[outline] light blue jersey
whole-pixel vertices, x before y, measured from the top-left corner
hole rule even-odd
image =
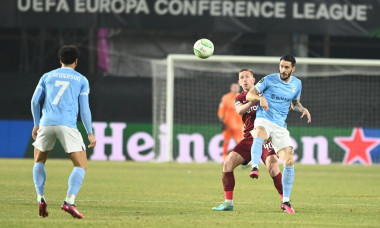
[[[297,78],[293,76],[290,77],[290,81],[288,82],[281,80],[279,73],[275,73],[266,76],[258,82],[255,86],[259,92],[263,92],[263,95],[266,99],[270,108],[267,111],[263,110],[259,105],[256,114],[256,118],[263,118],[268,120],[282,127],[287,127],[286,120],[292,100],[297,100],[301,95],[302,85],[301,81]]]
[[[73,69],[68,67],[62,67],[44,74],[41,78],[38,84],[32,99],[32,110],[35,126],[58,125],[63,125],[77,129],[77,120],[79,108],[78,105],[78,101],[80,104],[82,120],[88,133],[92,133],[91,122],[91,114],[88,103],[89,87],[88,79]],[[40,108],[39,104],[43,97],[45,98],[42,110],[42,116],[40,120]]]

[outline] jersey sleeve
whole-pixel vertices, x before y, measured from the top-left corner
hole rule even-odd
[[[243,100],[243,96],[244,95],[240,94],[234,99],[234,103],[235,107],[239,104],[241,104]]]
[[[81,87],[80,95],[89,95],[90,91],[89,84],[87,79],[85,79],[82,84]]]
[[[45,94],[46,87],[45,82],[46,75],[44,75],[40,80],[34,92],[31,102],[31,110],[33,118],[34,126],[39,126],[41,116],[40,105],[41,100],[44,98]]]
[[[86,130],[87,134],[92,134],[92,124],[91,126],[92,118],[91,113],[89,105],[89,84],[87,80],[85,80],[85,81],[82,85],[79,98],[80,112],[81,118],[84,126]]]
[[[269,78],[270,77],[266,76],[262,78],[255,86],[259,93],[264,91],[267,87],[269,79]]]
[[[302,83],[300,80],[298,87],[299,87],[295,96],[295,99],[293,100],[296,100],[300,98],[301,96],[302,87]]]

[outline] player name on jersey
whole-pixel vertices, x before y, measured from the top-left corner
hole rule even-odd
[[[75,80],[79,82],[80,81],[80,77],[76,75],[67,73],[55,72],[51,74],[50,73],[51,77],[54,77],[66,79],[70,79]]]

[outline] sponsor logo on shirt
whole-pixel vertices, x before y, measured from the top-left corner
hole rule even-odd
[[[284,97],[280,97],[274,94],[271,94],[271,99],[276,100],[277,100],[281,101],[279,100],[284,101],[291,101],[291,99],[288,99]]]
[[[247,113],[251,113],[252,111],[256,111],[258,107],[257,105],[253,105],[255,106],[251,106],[247,111]]]

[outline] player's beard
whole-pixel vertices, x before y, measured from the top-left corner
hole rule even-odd
[[[290,74],[282,73],[279,71],[281,80],[286,81],[287,81],[289,77],[290,77],[292,72],[288,73]]]

